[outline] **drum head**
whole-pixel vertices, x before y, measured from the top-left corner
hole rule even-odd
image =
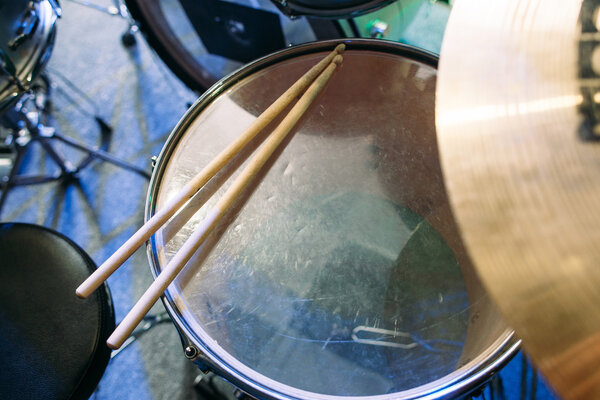
[[[398,398],[414,398],[435,392],[462,393],[488,378],[490,372],[516,351],[514,339],[480,285],[463,248],[447,202],[438,160],[434,124],[434,99],[436,80],[436,60],[430,55],[404,46],[381,41],[350,41],[341,67],[296,129],[232,211],[166,292],[166,305],[183,334],[210,359],[211,367],[246,391],[264,397],[320,398],[338,396],[385,396],[393,394]],[[240,133],[291,84],[336,45],[328,41],[288,49],[250,65],[223,81],[192,107],[169,138],[156,166],[148,198],[147,218]],[[154,274],[158,274],[221,195],[237,172],[230,166],[206,185],[188,205],[151,239],[150,254]],[[231,164],[242,165],[264,134]]]

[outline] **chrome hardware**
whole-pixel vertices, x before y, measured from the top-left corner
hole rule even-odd
[[[370,21],[367,25],[367,27],[370,37],[378,39],[382,38],[388,33],[389,29],[389,24],[379,19],[374,19],[376,20]]]
[[[32,2],[25,11],[22,17],[19,25],[15,32],[16,36],[11,39],[8,43],[8,47],[12,50],[16,50],[20,45],[33,36],[39,24],[40,20]]]
[[[62,17],[62,9],[60,5],[58,0],[48,0],[48,2],[51,6],[53,9],[55,13],[58,18]]]
[[[198,356],[198,352],[199,353],[197,348],[193,346],[188,346],[184,349],[184,353],[186,357],[187,358],[191,360],[192,360]]]

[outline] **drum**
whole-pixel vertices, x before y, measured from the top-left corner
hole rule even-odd
[[[33,82],[42,70],[49,58],[53,47],[55,36],[55,23],[58,17],[60,10],[54,1],[13,0],[2,2],[0,17],[0,112],[12,105],[17,98],[30,88]]]
[[[348,41],[343,64],[293,132],[244,194],[165,293],[164,302],[183,339],[186,355],[204,369],[212,370],[254,397],[274,399],[329,399],[359,396],[402,399],[461,397],[481,387],[518,351],[519,341],[507,327],[478,280],[460,239],[446,196],[437,151],[434,120],[437,57],[421,50],[391,42],[361,39]],[[157,161],[149,189],[145,218],[149,218],[304,72],[335,47],[335,41],[325,41],[289,48],[254,62],[216,84],[191,107],[169,137]],[[249,156],[273,127],[269,127],[211,181],[173,219],[154,235],[148,245],[151,270],[156,277],[223,192]]]

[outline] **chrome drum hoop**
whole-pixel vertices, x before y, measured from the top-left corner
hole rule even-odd
[[[306,16],[324,18],[351,18],[359,16],[383,7],[397,0],[386,0],[364,1],[359,2],[353,1],[335,1],[331,2],[319,1],[272,0],[273,3],[285,14],[291,17]]]
[[[391,399],[419,399],[462,398],[483,387],[519,350],[520,342],[507,327],[497,337],[475,360],[469,360],[460,370],[425,385],[394,393],[364,396],[364,399],[378,400]],[[216,100],[234,85],[258,72],[283,61],[318,52],[324,52],[335,47],[336,41],[324,41],[293,47],[262,58],[246,66],[218,82],[201,97],[196,102],[182,118],[167,140],[157,160],[148,191],[145,214],[146,221],[155,213],[161,185],[167,166],[179,142],[199,115]],[[194,357],[199,366],[208,368],[234,384],[244,391],[259,398],[278,399],[302,398],[319,399],[345,399],[347,396],[318,395],[303,397],[272,387],[253,377],[243,374],[200,339],[177,305],[177,290],[170,286],[163,297],[163,302],[181,335],[184,346],[190,345],[201,353]],[[434,55],[419,49],[397,43],[378,40],[357,39],[345,41],[348,52],[357,51],[371,51],[391,55],[396,55],[420,62],[433,68],[437,68],[437,59]],[[147,250],[152,274],[156,278],[161,271],[156,235],[149,240]]]

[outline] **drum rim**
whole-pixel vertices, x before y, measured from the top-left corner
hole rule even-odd
[[[319,8],[302,5],[297,4],[295,1],[283,0],[274,0],[274,2],[285,14],[293,17],[302,16],[322,18],[352,18],[377,10],[397,0],[372,0],[364,2],[360,5],[331,7],[327,8],[325,7]]]
[[[339,43],[345,43],[347,50],[367,50],[400,55],[437,69],[438,58],[436,54],[408,45],[381,39],[349,39],[347,40],[328,40],[302,44],[272,53],[242,67],[218,81],[201,96],[196,101],[186,112],[169,135],[155,163],[148,189],[145,210],[145,221],[149,219],[156,209],[156,202],[159,186],[165,171],[168,159],[175,149],[180,139],[201,112],[235,83],[269,66],[293,57],[331,49]],[[400,392],[366,396],[351,396],[374,400],[376,399],[403,398],[409,399],[448,398],[471,393],[484,385],[509,361],[514,357],[520,348],[520,341],[511,329],[506,328],[490,346],[467,364],[472,366],[461,371],[457,370],[434,381]],[[280,400],[296,398],[283,392],[267,387],[262,383],[235,368],[206,345],[193,331],[190,323],[185,321],[182,312],[176,309],[176,304],[171,290],[167,289],[161,298],[181,337],[184,347],[190,344],[196,347],[201,353],[198,362],[249,393],[257,396]],[[155,280],[158,275],[158,256],[155,244],[156,237],[152,236],[147,244],[147,255],[152,275]],[[314,399],[346,399],[350,396],[326,395],[299,389],[292,388],[303,393],[310,393]],[[261,377],[272,379],[256,372]],[[435,385],[442,382],[441,386]]]

